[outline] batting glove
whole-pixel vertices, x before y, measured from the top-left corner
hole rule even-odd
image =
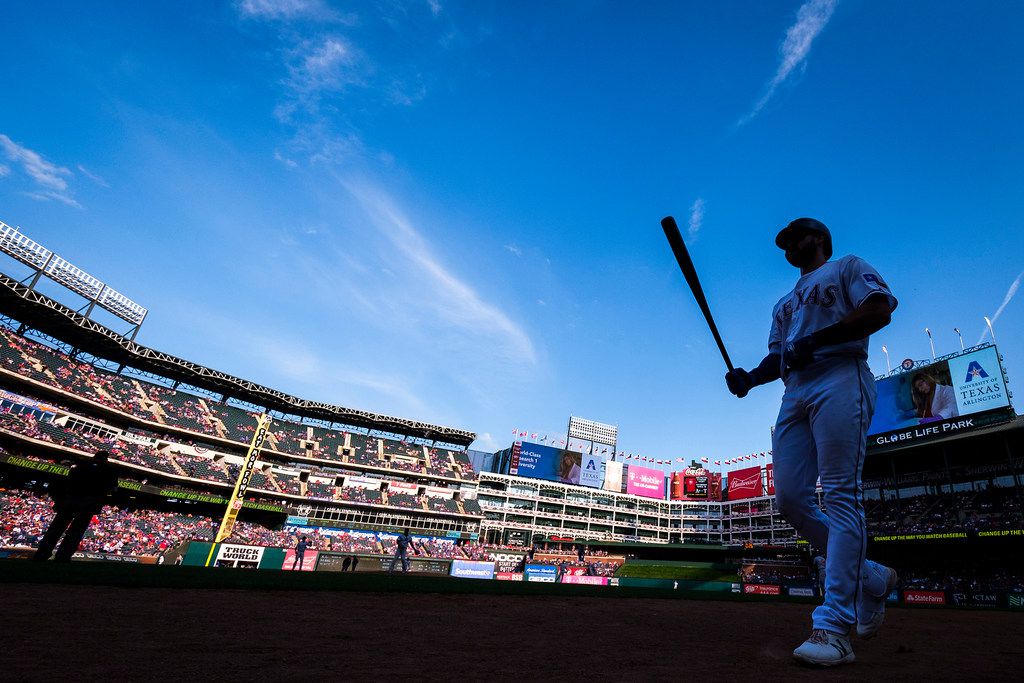
[[[737,368],[728,372],[725,376],[726,383],[730,392],[739,398],[745,397],[748,393],[756,384],[755,378],[752,374],[741,368]]]

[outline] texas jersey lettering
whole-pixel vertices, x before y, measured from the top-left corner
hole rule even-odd
[[[880,293],[887,297],[891,308],[895,308],[896,302],[887,285],[874,268],[857,256],[850,255],[828,262],[800,278],[791,292],[779,300],[773,311],[773,321],[769,338],[769,352],[780,353],[787,344],[838,322],[858,307],[870,296]],[[831,356],[848,356],[867,359],[868,339],[865,338],[819,349],[815,354],[816,358]]]

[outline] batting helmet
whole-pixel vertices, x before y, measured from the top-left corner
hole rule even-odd
[[[833,251],[831,234],[828,228],[821,222],[812,218],[803,217],[796,219],[791,222],[778,233],[775,239],[775,244],[781,249],[785,249],[787,241],[792,233],[797,231],[804,232],[812,232],[821,234],[825,237],[824,246],[824,254],[827,259],[831,258]]]

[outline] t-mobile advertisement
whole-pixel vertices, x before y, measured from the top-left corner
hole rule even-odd
[[[735,500],[761,496],[764,495],[762,481],[761,470],[760,466],[756,466],[732,471],[728,474],[728,500]]]
[[[645,497],[665,499],[665,476],[662,471],[629,464],[627,474],[627,493]]]
[[[509,475],[535,478],[571,484],[579,484],[582,468],[582,453],[560,449],[545,445],[523,442],[517,450],[513,450],[509,471]]]
[[[571,574],[563,574],[561,582],[564,584],[600,585],[608,585],[609,581],[608,577],[591,576]]]
[[[1013,418],[996,347],[981,349],[876,381],[877,397],[875,412],[868,431],[868,447],[880,447],[958,433]]]

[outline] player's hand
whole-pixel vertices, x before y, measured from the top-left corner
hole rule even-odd
[[[814,335],[807,335],[788,344],[784,349],[782,358],[783,364],[787,369],[794,370],[799,370],[810,364],[814,359],[814,351],[819,347]]]
[[[729,391],[739,398],[743,398],[748,394],[749,390],[755,386],[756,382],[752,374],[741,368],[737,368],[726,373],[725,378]]]

